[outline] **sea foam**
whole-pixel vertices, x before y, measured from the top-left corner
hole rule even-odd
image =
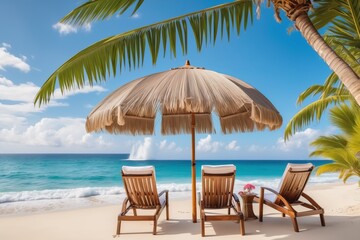
[[[62,189],[42,190],[11,192],[6,192],[0,193],[0,204],[4,203],[19,202],[30,201],[45,200],[68,199],[75,199],[92,197],[96,196],[103,197],[124,194],[124,187],[83,187],[85,188]],[[256,190],[261,186],[265,186],[277,188],[281,178],[255,179],[246,180],[237,178],[235,182],[234,191],[240,191],[245,184],[250,183],[256,186]],[[166,189],[172,192],[187,192],[191,191],[191,183],[189,178],[189,183],[157,183],[158,192]],[[337,174],[324,174],[319,177],[310,177],[309,184],[329,183],[334,182],[339,182]],[[196,187],[198,192],[201,188],[201,182],[197,182]]]
[[[83,198],[94,196],[103,195],[114,195],[119,194],[123,192],[123,188],[119,187],[88,187],[84,188],[66,189],[42,190],[27,191],[15,192],[8,192],[0,194],[0,203],[4,203],[26,201],[46,200],[59,199]]]

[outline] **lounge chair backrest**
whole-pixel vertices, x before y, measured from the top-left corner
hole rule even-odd
[[[153,166],[134,167],[126,166],[122,166],[122,176],[124,187],[130,202],[130,204],[137,208],[150,209],[155,208],[160,205],[159,198],[156,185],[155,176],[155,170]]]
[[[230,206],[232,197],[235,177],[236,167],[233,165],[202,165],[202,196],[205,208],[212,208],[216,209],[227,208]]]
[[[297,201],[301,195],[304,189],[312,171],[314,167],[312,163],[302,164],[291,164],[289,163],[285,169],[283,174],[282,179],[279,185],[278,191],[289,203],[293,203]],[[275,202],[277,204],[282,205],[281,199],[276,199]]]

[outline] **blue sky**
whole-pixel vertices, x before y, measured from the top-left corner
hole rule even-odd
[[[320,123],[315,123],[298,132],[285,144],[283,140],[284,127],[292,116],[300,109],[296,104],[297,96],[309,86],[324,81],[331,71],[306,42],[299,32],[295,31],[289,35],[287,29],[293,25],[283,16],[283,22],[278,25],[273,16],[273,9],[263,6],[260,20],[254,19],[254,23],[238,36],[234,33],[229,42],[225,38],[216,42],[215,46],[208,46],[199,54],[194,45],[194,41],[190,33],[188,55],[184,56],[179,52],[177,58],[171,57],[168,53],[164,58],[160,55],[156,66],[152,66],[150,57],[148,53],[142,68],[130,71],[125,70],[114,78],[109,78],[106,82],[91,88],[87,86],[83,89],[70,92],[63,95],[57,90],[53,99],[49,104],[40,108],[32,106],[34,96],[44,82],[60,65],[82,49],[103,38],[145,25],[222,3],[227,1],[156,0],[146,1],[135,16],[127,14],[100,22],[89,24],[81,28],[58,24],[59,19],[83,2],[76,0],[52,1],[3,0],[0,4],[0,153],[117,153],[130,152],[134,158],[177,159],[190,159],[190,135],[161,136],[159,123],[155,136],[136,136],[112,135],[105,133],[87,134],[84,125],[86,117],[94,106],[109,93],[127,82],[146,75],[183,65],[186,59],[190,59],[192,65],[202,67],[237,77],[257,88],[272,102],[283,116],[284,124],[279,130],[238,134],[224,135],[220,133],[211,135],[201,134],[196,135],[197,159],[307,159],[310,150],[308,143],[317,137],[334,131],[325,116]]]

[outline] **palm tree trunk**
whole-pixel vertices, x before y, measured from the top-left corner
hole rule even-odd
[[[324,40],[312,23],[308,16],[307,12],[303,12],[296,17],[295,22],[296,26],[310,45],[337,75],[342,83],[344,84],[359,105],[360,105],[360,79],[350,66],[332,50],[332,49]]]

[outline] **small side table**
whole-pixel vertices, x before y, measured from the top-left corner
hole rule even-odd
[[[257,216],[254,214],[253,209],[253,205],[252,205],[254,197],[257,195],[255,194],[243,194],[239,193],[239,194],[242,199],[243,204],[242,205],[242,211],[244,215],[245,221],[251,219],[257,219]]]

